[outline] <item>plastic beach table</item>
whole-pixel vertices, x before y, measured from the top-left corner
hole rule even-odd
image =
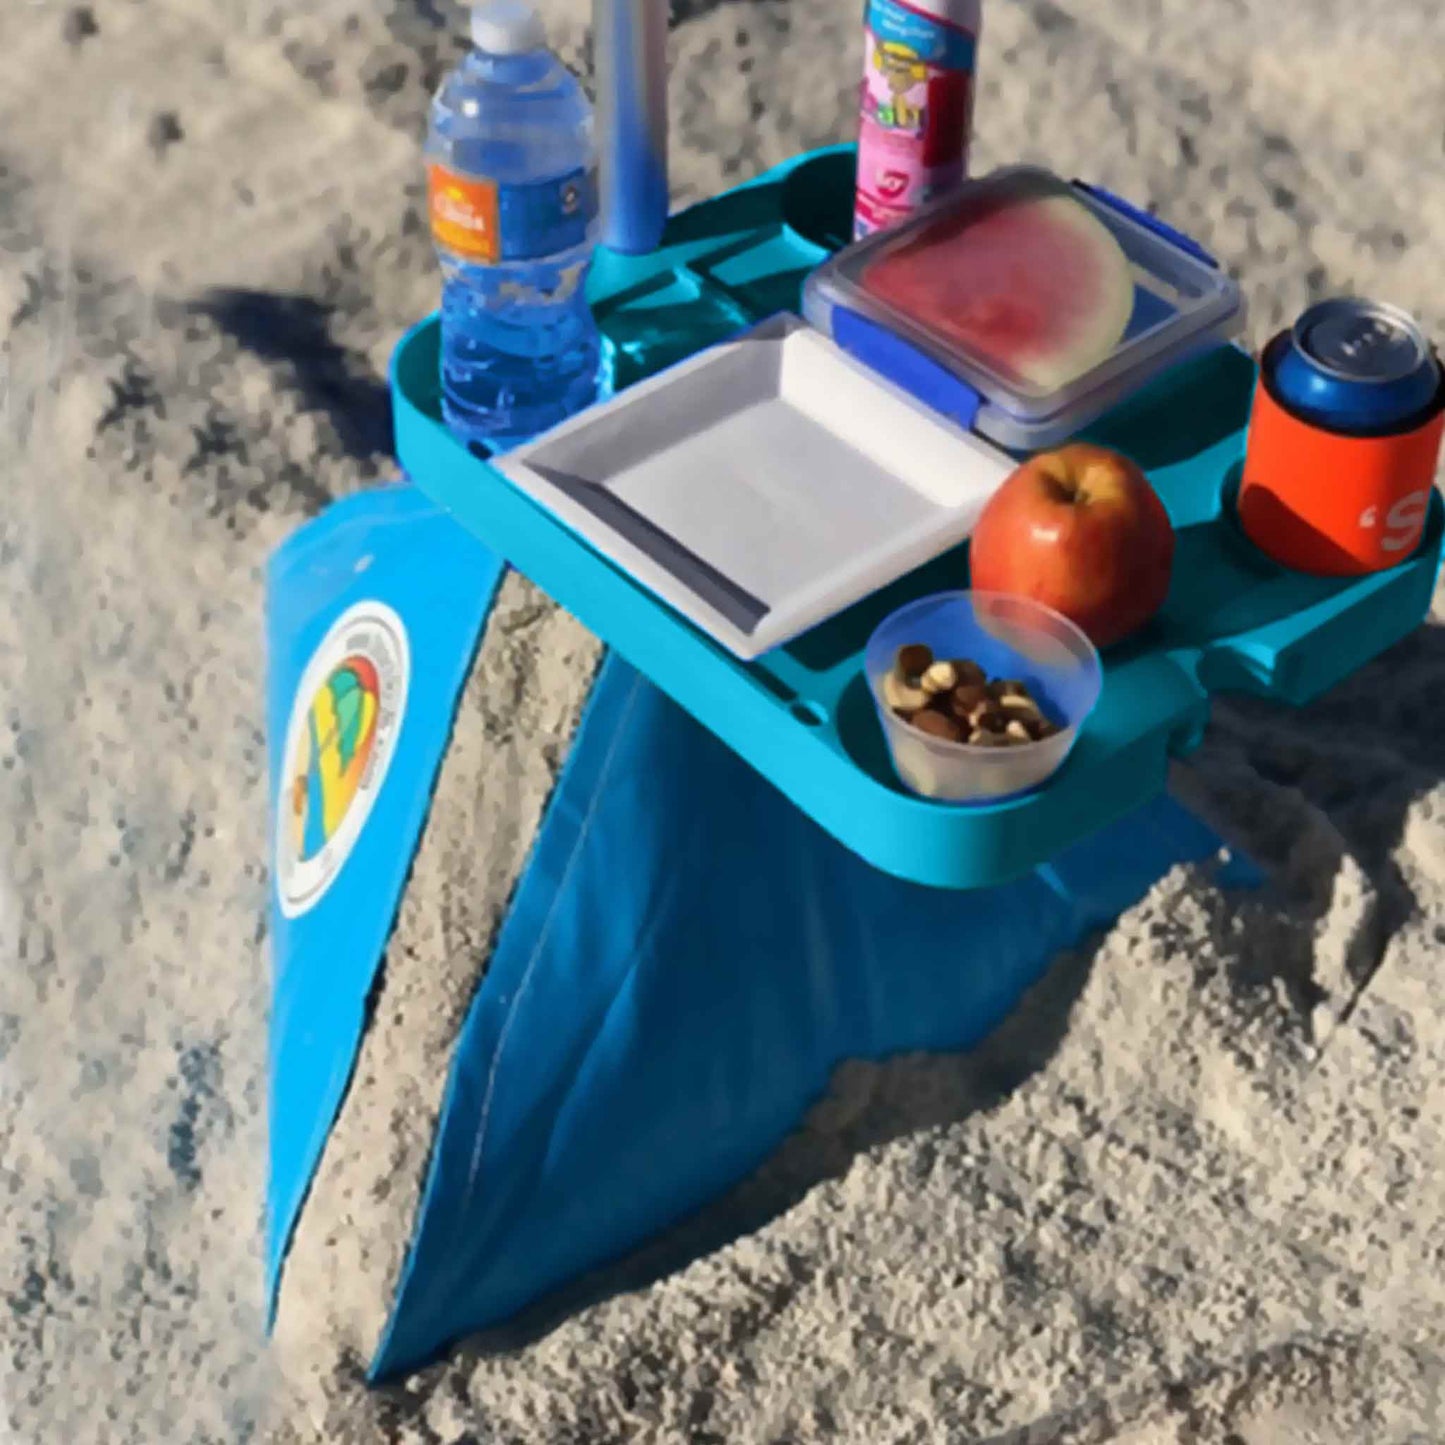
[[[1162,612],[1144,633],[1106,656],[1103,694],[1062,771],[1033,792],[985,805],[938,804],[909,793],[894,775],[861,664],[866,640],[882,617],[915,597],[966,585],[967,547],[952,550],[755,662],[739,661],[601,555],[450,434],[439,415],[438,322],[433,316],[403,337],[392,363],[397,456],[414,484],[569,611],[848,849],[898,878],[946,889],[983,889],[1015,879],[1143,805],[1165,789],[1169,764],[1200,744],[1214,694],[1242,691],[1294,706],[1307,703],[1413,630],[1427,616],[1440,564],[1445,517],[1438,495],[1416,555],[1389,572],[1359,579],[1316,578],[1288,571],[1258,552],[1235,524],[1231,498],[1240,473],[1256,366],[1240,349],[1224,344],[1180,365],[1086,430],[1085,437],[1120,449],[1146,468],[1178,531],[1174,587]],[[633,258],[600,251],[588,292],[614,360],[617,386],[623,387],[781,311],[796,311],[806,275],[849,239],[854,166],[851,146],[812,152],[674,217],[657,252]]]

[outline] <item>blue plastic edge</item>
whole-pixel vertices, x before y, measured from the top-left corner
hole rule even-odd
[[[958,422],[965,430],[972,430],[982,403],[981,393],[899,336],[851,309],[838,304],[832,311],[833,340],[857,360],[935,410]]]
[[[1218,260],[1200,244],[1188,235],[1165,222],[1158,217],[1136,206],[1104,187],[1075,179],[1073,185],[1103,204],[1143,226],[1215,270],[1221,270]]]

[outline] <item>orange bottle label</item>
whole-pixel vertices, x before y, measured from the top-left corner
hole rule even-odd
[[[495,182],[473,179],[459,175],[438,162],[428,165],[428,196],[430,223],[433,236],[439,246],[470,261],[493,263],[500,259],[498,190]]]

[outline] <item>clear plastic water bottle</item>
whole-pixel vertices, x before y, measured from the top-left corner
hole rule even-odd
[[[585,284],[597,237],[597,181],[591,104],[576,77],[546,47],[542,22],[526,0],[488,0],[472,9],[473,49],[444,80],[432,104],[427,156],[430,222],[443,273],[441,380],[444,418],[462,439],[499,451],[536,435],[595,400],[603,383],[601,340],[586,300]]]

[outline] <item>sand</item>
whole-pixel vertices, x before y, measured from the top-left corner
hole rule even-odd
[[[275,1352],[261,1340],[260,1247],[267,978],[260,567],[275,544],[328,501],[390,474],[383,367],[399,332],[433,303],[436,281],[419,215],[416,146],[452,7],[297,0],[92,0],[87,8],[13,2],[0,10],[0,448],[7,483],[0,523],[0,1426],[18,1442],[394,1441],[404,1445],[555,1441],[1386,1442],[1445,1440],[1445,1227],[1441,1224],[1445,1050],[1436,962],[1445,939],[1445,631],[1434,625],[1303,713],[1229,703],[1176,786],[1272,870],[1258,898],[1223,895],[1205,872],[1176,871],[1107,933],[1059,964],[979,1055],[854,1065],[769,1165],[710,1213],[617,1274],[614,1294],[505,1349],[473,1349],[383,1394],[365,1394],[355,1373],[400,1249],[405,1198],[364,1247],[366,1268],[329,1284],[313,1250],[312,1329]],[[1037,159],[1155,204],[1222,255],[1246,285],[1259,341],[1312,295],[1358,289],[1400,301],[1443,335],[1445,19],[1433,2],[1024,0],[988,7],[977,161]],[[672,88],[678,199],[692,199],[850,128],[859,47],[855,6],[694,1],[677,7]],[[484,937],[561,748],[509,795],[479,752],[450,760],[477,785],[476,830],[505,821],[506,848],[458,879],[439,832],[433,886],[465,893]],[[566,734],[572,675],[536,692],[515,738]],[[456,1025],[454,997],[417,1033],[369,1038],[366,1059],[406,1058]],[[527,642],[486,644],[472,683],[484,738],[490,685]],[[569,0],[546,11],[563,51],[585,64],[585,5]],[[534,616],[539,656],[590,650],[566,618]],[[407,1076],[373,1102],[425,1114],[428,1083]],[[315,1199],[350,1187],[338,1152]],[[416,1130],[403,1136],[398,1178],[414,1177]],[[450,847],[466,851],[463,803]]]

